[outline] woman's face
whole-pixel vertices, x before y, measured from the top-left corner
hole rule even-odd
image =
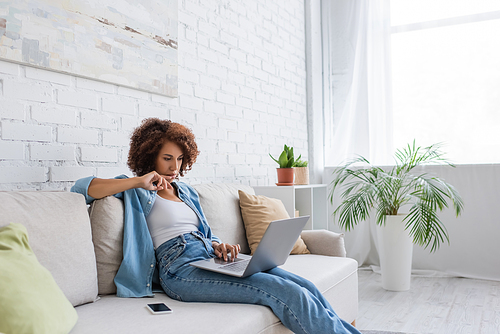
[[[167,141],[163,145],[158,154],[155,165],[155,169],[159,174],[164,176],[168,182],[172,182],[177,176],[181,167],[183,160],[183,152],[179,146],[173,142]]]

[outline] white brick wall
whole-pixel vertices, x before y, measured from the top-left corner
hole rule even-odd
[[[44,125],[32,124],[19,123],[6,121],[2,121],[2,127],[1,125],[2,135],[2,140],[9,139],[14,140],[38,141],[43,142],[50,142],[52,138],[52,127]]]
[[[31,144],[30,147],[30,160],[54,160],[73,161],[75,158],[75,149],[71,146],[57,146],[53,144],[49,145]],[[65,168],[64,166],[60,168]]]
[[[81,160],[85,162],[114,162],[112,163],[118,162],[119,151],[114,148],[104,148],[98,147],[100,148],[90,147],[81,147]]]
[[[68,189],[76,179],[89,175],[108,178],[123,173],[131,175],[126,165],[130,132],[146,117],[168,118],[186,125],[195,132],[201,153],[196,164],[186,177],[189,183],[212,182],[233,182],[255,185],[273,184],[276,180],[276,165],[267,154],[279,155],[284,144],[293,146],[296,153],[307,157],[307,140],[304,5],[300,0],[208,2],[200,0],[179,1],[179,98],[171,98],[106,83],[6,62],[0,60],[0,190],[37,189]]]
[[[35,183],[46,182],[47,178],[46,179],[45,169],[42,167],[33,166],[33,167],[16,166],[14,167],[2,167],[2,173],[0,173],[0,184],[15,183],[23,183],[28,186],[31,183]]]
[[[7,141],[4,141],[0,142],[0,159],[3,160],[24,160],[24,144],[21,142]]]
[[[87,144],[98,144],[99,140],[99,130],[76,128],[71,128],[59,127],[58,130],[57,141],[61,143]]]

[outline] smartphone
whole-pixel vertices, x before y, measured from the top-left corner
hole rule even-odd
[[[163,303],[155,303],[153,304],[147,304],[148,311],[149,309],[151,313],[156,315],[159,314],[166,314],[174,312],[165,304]]]

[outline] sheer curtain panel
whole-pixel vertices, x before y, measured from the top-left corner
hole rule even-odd
[[[324,78],[325,158],[325,166],[337,166],[358,155],[363,155],[375,164],[391,164],[392,144],[390,46],[390,11],[389,0],[335,0],[337,1],[322,1],[322,19]]]

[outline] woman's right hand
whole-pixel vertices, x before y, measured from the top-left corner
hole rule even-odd
[[[169,184],[163,176],[154,171],[139,177],[116,179],[104,179],[94,178],[89,185],[87,192],[89,196],[93,197],[95,199],[99,199],[131,189],[136,188],[143,188],[147,190],[154,190],[159,191],[165,189],[173,189],[172,185]]]
[[[165,178],[155,171],[151,172],[140,177],[139,176],[140,182],[140,186],[145,189],[148,190],[152,190],[159,191],[167,188],[171,188],[172,186],[167,182]]]

